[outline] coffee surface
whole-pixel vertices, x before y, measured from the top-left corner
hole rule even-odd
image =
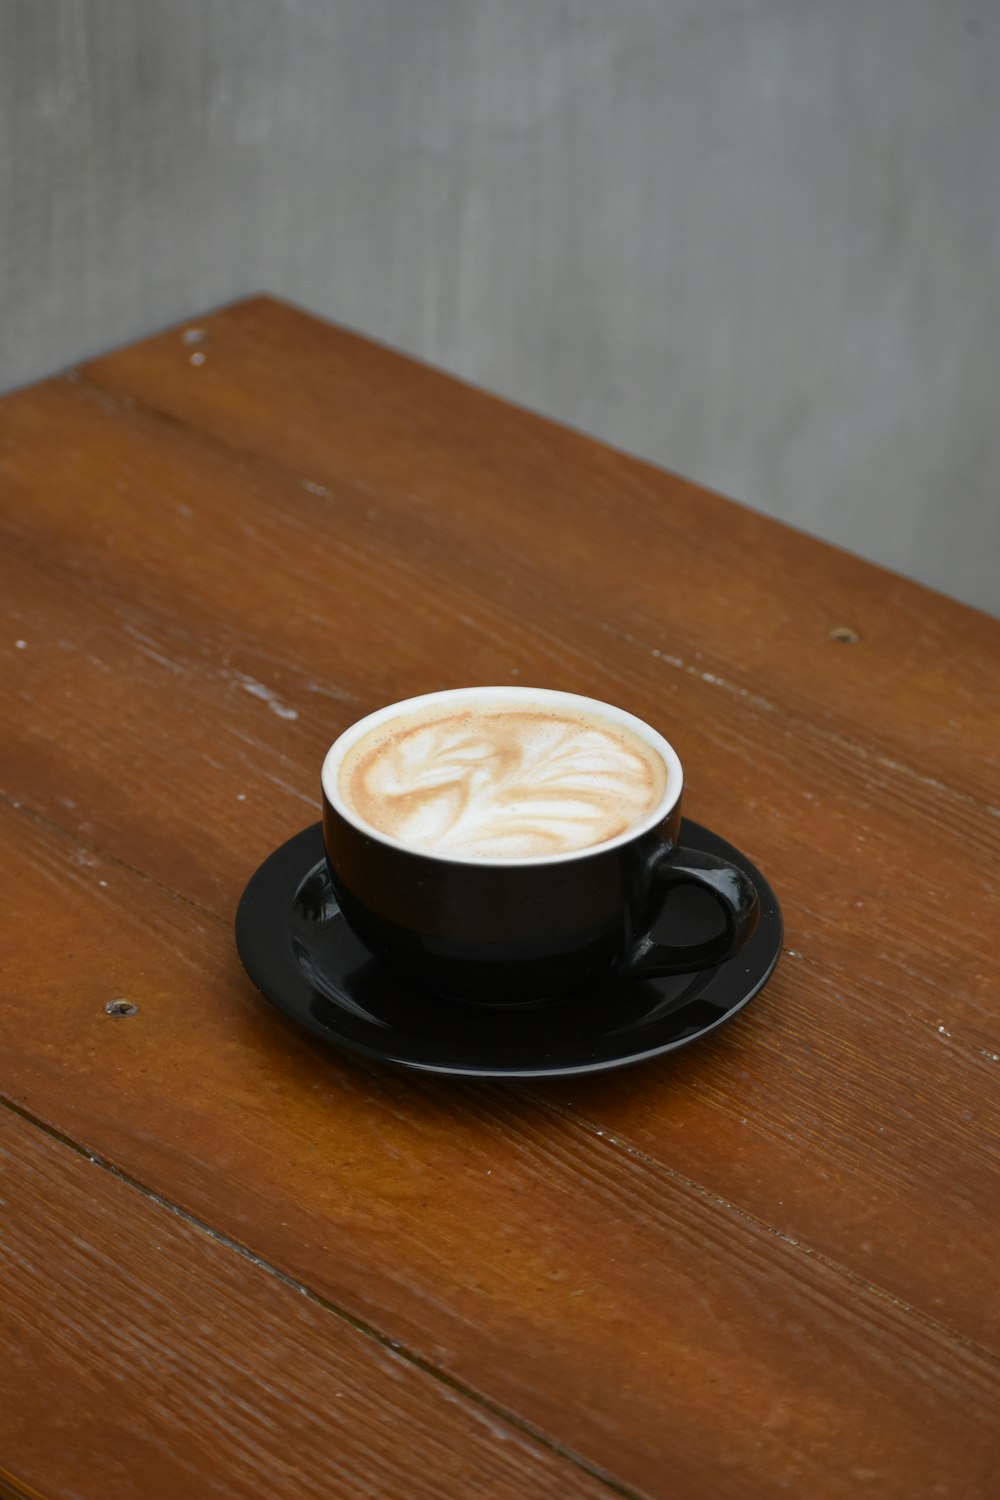
[[[452,856],[519,859],[559,854],[604,843],[641,821],[659,803],[666,786],[666,766],[655,750],[627,728],[599,717],[547,707],[501,703],[451,706],[387,721],[373,729],[348,750],[339,769],[338,788],[345,803],[364,823],[408,845]]]

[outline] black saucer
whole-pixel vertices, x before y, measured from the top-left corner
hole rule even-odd
[[[694,822],[683,820],[683,845],[719,855],[740,866],[752,878],[762,903],[759,927],[741,952],[725,964],[692,974],[632,983],[616,980],[580,996],[523,1009],[487,1007],[446,1000],[408,987],[376,962],[345,925],[328,879],[320,824],[304,830],[275,851],[254,874],[242,897],[236,916],[236,941],[242,961],[255,984],[279,1010],[323,1039],[376,1060],[429,1072],[480,1077],[552,1077],[597,1072],[639,1062],[683,1046],[711,1032],[737,1014],[763,986],[778,960],[782,934],[781,910],[767,881],[737,849]],[[699,893],[680,886],[671,898],[669,928],[695,940],[714,916]]]

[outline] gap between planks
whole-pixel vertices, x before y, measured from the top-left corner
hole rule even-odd
[[[869,749],[835,730],[824,728],[814,721],[804,719],[791,710],[700,666],[686,662],[680,657],[651,646],[633,634],[606,622],[596,621],[599,630],[682,672],[721,690],[738,700],[744,700],[762,711],[779,714],[793,726],[807,734],[811,734],[864,762],[870,762],[916,785],[927,788],[1000,819],[1000,806],[995,806],[972,794],[948,785],[937,778],[925,775],[906,763]],[[584,618],[579,612],[560,607],[574,618]]]
[[[75,1154],[161,1209],[297,1293],[391,1354],[489,1413],[491,1417],[503,1423],[605,1486],[609,1492],[626,1500],[647,1500],[646,1496],[533,1425],[518,1414],[458,1379],[368,1322],[356,1316],[215,1227],[120,1168],[104,1156],[92,1153],[82,1144],[0,1092],[0,1106]],[[34,1495],[11,1489],[10,1500],[36,1500]],[[9,1500],[4,1488],[4,1471],[0,1470],[0,1500]]]
[[[48,1497],[44,1496],[38,1491],[25,1485],[23,1481],[17,1480],[0,1466],[0,1500],[48,1500]]]
[[[744,1224],[782,1242],[798,1254],[904,1314],[915,1323],[992,1364],[1000,1364],[1000,1357],[984,1346],[796,1237],[790,1236],[725,1197],[641,1151],[611,1131],[599,1126],[569,1105],[540,1100],[530,1089],[515,1084],[509,1092],[541,1115],[569,1121],[582,1132],[642,1164],[645,1169],[688,1190],[694,1196],[726,1212]],[[631,1500],[636,1500],[636,1493],[524,1422],[521,1418],[465,1385],[389,1336],[347,1312],[213,1226],[191,1214],[101,1156],[93,1155],[86,1146],[35,1116],[1,1093],[0,1103],[166,1209],[228,1247],[419,1368],[505,1420]],[[89,843],[46,816],[0,792],[0,801],[35,823],[67,839],[192,909],[221,929],[229,930],[226,918],[93,843]],[[485,1085],[495,1098],[508,1097],[495,1088]],[[412,1080],[419,1087],[419,1075]]]

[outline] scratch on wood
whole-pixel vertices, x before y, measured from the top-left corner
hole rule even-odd
[[[132,639],[140,653],[176,674],[182,674],[184,669],[179,663],[163,655],[157,648],[158,643],[151,639],[131,623],[124,621],[123,626],[125,631]]]

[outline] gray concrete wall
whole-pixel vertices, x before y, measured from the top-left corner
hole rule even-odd
[[[268,288],[966,599],[1000,611],[1000,3],[996,0],[344,0],[0,0],[0,384],[9,387],[253,289]]]

